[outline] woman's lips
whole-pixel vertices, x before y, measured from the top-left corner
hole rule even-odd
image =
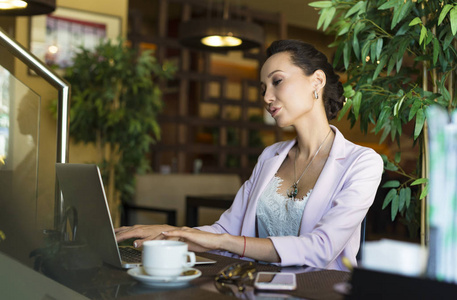
[[[275,117],[280,110],[282,108],[275,107],[271,107],[270,106],[269,111],[272,117]]]

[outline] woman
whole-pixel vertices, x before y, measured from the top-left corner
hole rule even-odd
[[[266,148],[259,158],[251,176],[239,190],[230,209],[223,213],[214,225],[194,228],[179,228],[163,225],[123,227],[116,230],[118,242],[129,238],[140,238],[133,243],[138,247],[147,239],[179,239],[187,242],[191,251],[220,250],[257,260],[275,263],[283,266],[304,265],[331,269],[346,270],[341,258],[347,257],[354,266],[360,242],[360,225],[374,199],[383,169],[382,159],[373,150],[356,145],[346,140],[336,127],[329,125],[329,121],[335,117],[343,105],[343,89],[338,77],[323,54],[310,45],[296,40],[275,41],[267,50],[267,59],[261,70],[261,82],[262,94],[268,111],[280,127],[293,126],[298,134],[295,140],[277,143]]]

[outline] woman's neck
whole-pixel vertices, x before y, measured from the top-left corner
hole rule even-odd
[[[312,124],[312,126],[308,126],[299,128],[296,128],[297,136],[298,155],[303,158],[308,159],[315,155],[319,148],[321,153],[325,153],[326,146],[331,143],[328,142],[333,139],[334,134],[330,127],[329,123],[325,122],[324,124]]]

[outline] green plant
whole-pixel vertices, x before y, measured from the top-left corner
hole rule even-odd
[[[150,51],[144,51],[140,53],[134,49],[127,47],[122,39],[115,42],[109,40],[100,44],[92,51],[82,48],[74,58],[74,64],[66,70],[65,77],[71,85],[72,93],[70,116],[70,134],[76,142],[95,143],[98,154],[97,163],[101,166],[104,179],[108,186],[108,196],[112,210],[117,208],[119,203],[116,199],[123,201],[129,201],[134,193],[134,182],[135,174],[145,172],[149,167],[147,156],[151,143],[155,143],[160,137],[160,130],[156,115],[161,111],[163,104],[159,81],[163,79],[170,79],[176,67],[167,63],[159,64]]]
[[[363,1],[334,0],[313,2],[309,5],[318,9],[320,14],[318,28],[335,35],[335,41],[332,45],[337,47],[335,58],[335,66],[341,62],[349,78],[344,86],[347,102],[340,114],[339,118],[346,114],[352,125],[359,121],[361,132],[367,132],[369,124],[373,124],[375,134],[382,132],[380,139],[382,143],[388,136],[400,146],[400,138],[409,122],[414,126],[413,137],[420,154],[418,165],[414,171],[406,172],[400,167],[401,151],[390,158],[384,156],[385,170],[397,173],[403,180],[392,180],[385,183],[384,187],[390,189],[384,200],[383,208],[390,207],[392,220],[399,216],[407,223],[412,234],[417,233],[419,224],[418,212],[425,213],[421,201],[427,194],[427,186],[417,189],[411,186],[427,183],[426,173],[422,168],[421,163],[426,156],[424,152],[426,145],[426,120],[425,109],[432,104],[438,104],[449,109],[455,108],[454,83],[455,62],[457,58],[455,43],[455,35],[457,31],[457,5],[454,1],[440,0],[419,0],[415,1],[393,0],[369,0]]]

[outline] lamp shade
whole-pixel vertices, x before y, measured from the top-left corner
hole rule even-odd
[[[4,9],[0,9],[0,16],[28,16],[33,15],[48,14],[52,12],[56,9],[56,0],[22,0],[27,3],[27,6],[23,8]]]
[[[263,28],[255,23],[240,20],[222,19],[195,19],[184,22],[180,24],[178,37],[181,44],[188,47],[202,50],[217,51],[240,50],[246,50],[252,48],[258,47],[263,44],[264,38]],[[215,39],[223,40],[228,38],[229,40],[234,41],[231,45],[222,43],[218,45],[211,46],[202,42],[203,39],[208,37],[212,37]],[[236,39],[240,39],[241,43],[236,43]]]

